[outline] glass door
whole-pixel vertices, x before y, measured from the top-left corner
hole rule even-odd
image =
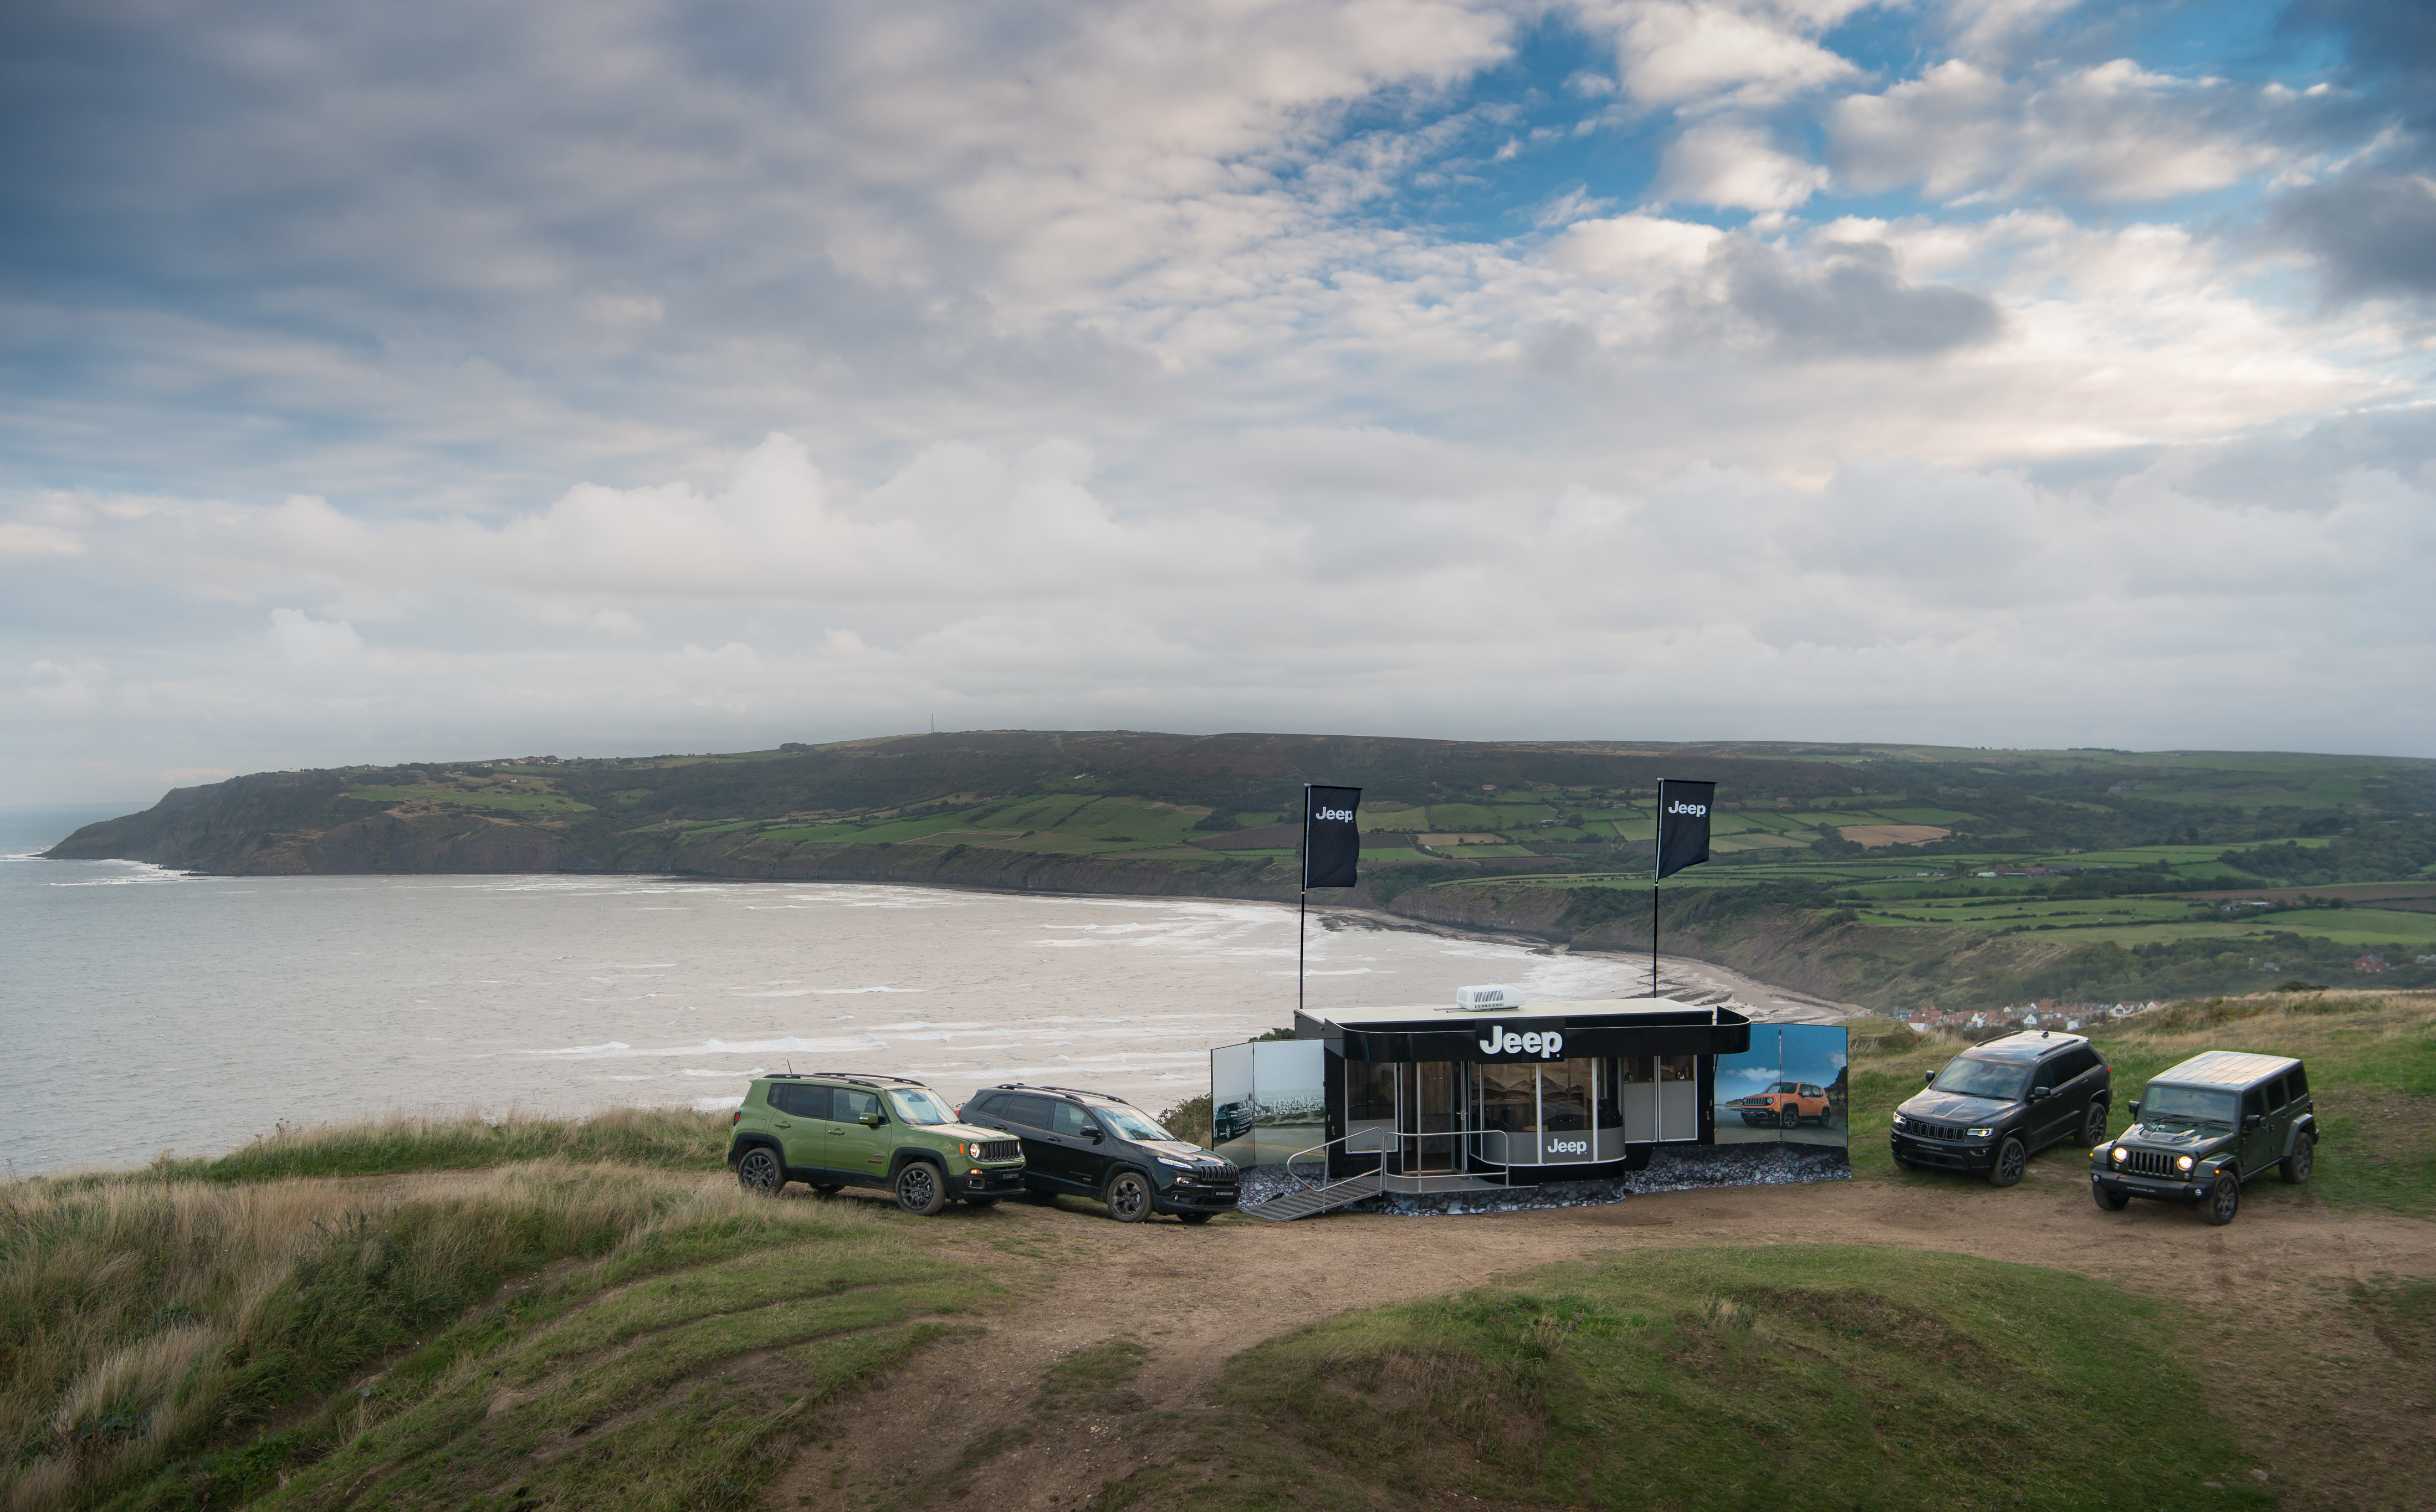
[[[1454,1062],[1401,1063],[1398,1079],[1397,1125],[1401,1150],[1401,1170],[1406,1173],[1450,1173],[1457,1170],[1457,1101]]]

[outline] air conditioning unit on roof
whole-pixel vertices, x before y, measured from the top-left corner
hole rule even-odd
[[[1514,1008],[1521,1006],[1522,996],[1519,989],[1504,985],[1477,985],[1458,988],[1456,992],[1456,1005],[1460,1011],[1478,1012]]]

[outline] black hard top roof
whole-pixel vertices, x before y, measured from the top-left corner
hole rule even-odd
[[[2089,1042],[2085,1036],[2052,1032],[2025,1030],[1985,1042],[1963,1052],[1965,1056],[1992,1059],[2031,1061],[2039,1060],[2055,1051]]]

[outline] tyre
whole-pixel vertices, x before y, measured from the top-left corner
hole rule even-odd
[[[2296,1139],[2292,1152],[2280,1162],[2279,1171],[2283,1181],[2291,1184],[2302,1184],[2308,1181],[2313,1171],[2315,1136],[2305,1133]]]
[[[1139,1223],[1150,1217],[1153,1211],[1153,1190],[1147,1178],[1138,1172],[1121,1171],[1111,1176],[1104,1191],[1103,1198],[1112,1217],[1122,1223]]]
[[[2240,1199],[2240,1184],[2230,1173],[2219,1175],[2211,1187],[2204,1205],[2205,1217],[2211,1225],[2219,1226],[2232,1223],[2237,1214]]]
[[[2018,1135],[2006,1137],[1999,1146],[1994,1162],[1988,1173],[1989,1183],[1998,1187],[2011,1187],[2022,1178],[2027,1165],[2027,1146]]]
[[[1779,1116],[1779,1127],[1784,1129],[1798,1128],[1801,1121],[1798,1107],[1789,1105],[1781,1110]]]
[[[1212,1215],[1206,1212],[1187,1212],[1176,1215],[1187,1225],[1198,1225],[1207,1223]]]
[[[2089,1106],[2080,1134],[2079,1143],[2082,1148],[2094,1148],[2105,1141],[2109,1118],[2109,1108],[2104,1103],[2093,1102]]]
[[[783,1169],[774,1152],[764,1146],[756,1146],[747,1150],[738,1163],[738,1175],[740,1187],[746,1191],[757,1195],[774,1196],[785,1183]]]
[[[932,1216],[944,1208],[947,1198],[945,1184],[938,1168],[926,1161],[913,1159],[899,1171],[894,1184],[894,1194],[898,1207],[906,1212],[919,1216]]]
[[[2128,1193],[2093,1185],[2092,1190],[2094,1199],[2097,1206],[2106,1211],[2114,1212],[2122,1211],[2132,1200]]]

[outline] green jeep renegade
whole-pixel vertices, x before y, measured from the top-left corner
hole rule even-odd
[[[733,1135],[726,1160],[746,1190],[773,1195],[789,1181],[800,1181],[826,1194],[853,1184],[888,1190],[903,1210],[924,1216],[938,1212],[951,1196],[980,1207],[1024,1189],[1020,1141],[999,1131],[959,1123],[950,1106],[916,1080],[867,1073],[776,1073],[756,1079],[731,1121]]]

